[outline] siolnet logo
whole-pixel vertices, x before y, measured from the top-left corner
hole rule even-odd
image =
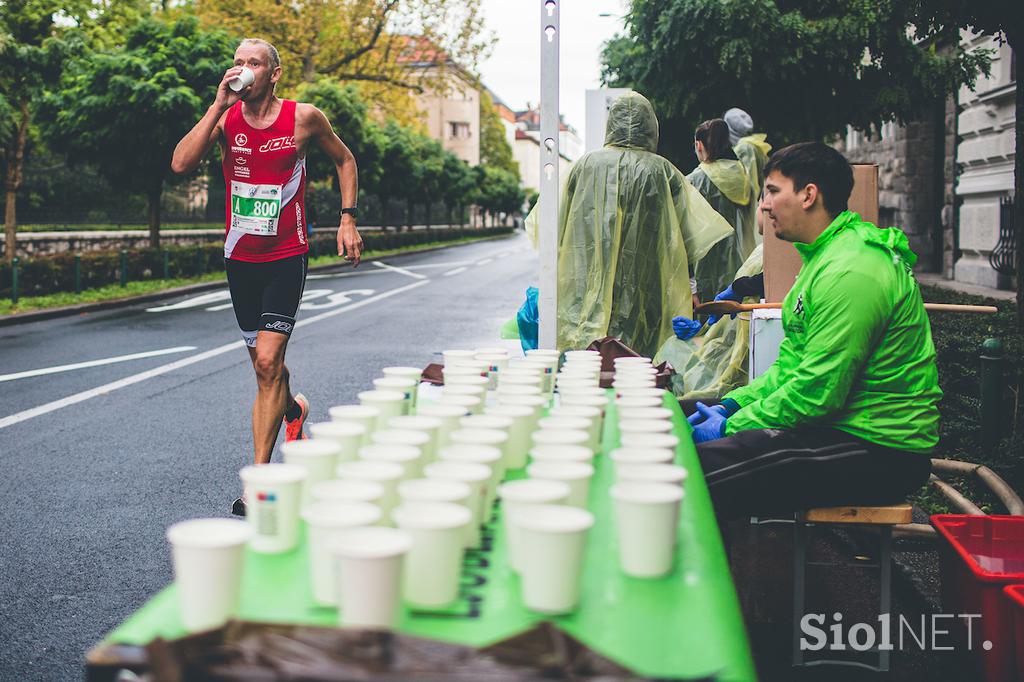
[[[288,136],[271,139],[259,148],[259,152],[268,152],[291,148],[295,148],[294,136]]]
[[[237,133],[234,139],[236,145],[242,147],[246,146],[248,140],[247,136],[243,133]]]

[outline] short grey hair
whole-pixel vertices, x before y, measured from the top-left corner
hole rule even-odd
[[[267,51],[270,61],[271,69],[273,69],[281,66],[281,60],[278,51],[274,45],[267,41],[259,38],[247,38],[242,40],[238,47],[245,45],[258,45],[262,47]]]

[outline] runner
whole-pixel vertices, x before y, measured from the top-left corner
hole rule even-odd
[[[244,39],[236,50],[233,66],[225,72],[211,108],[175,148],[171,166],[176,173],[188,174],[197,168],[216,142],[220,147],[226,191],[225,265],[235,314],[257,377],[257,394],[253,408],[254,463],[268,463],[283,420],[288,441],[305,438],[302,427],[309,412],[309,401],[301,394],[292,395],[284,356],[303,291],[308,261],[304,192],[306,180],[305,157],[309,143],[318,145],[336,164],[343,206],[337,236],[338,255],[358,266],[363,242],[356,228],[357,165],[352,154],[335,133],[325,115],[314,106],[276,97],[275,88],[283,72],[275,46],[261,39]],[[237,93],[228,85],[235,77],[247,78],[251,71],[253,81]],[[232,506],[233,514],[245,515],[245,501],[239,497]]]

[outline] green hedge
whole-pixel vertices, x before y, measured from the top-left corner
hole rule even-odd
[[[187,277],[223,270],[223,245],[219,242],[202,245],[188,246],[170,246],[163,249],[142,248],[127,250],[127,279],[131,281],[160,279],[164,277],[164,251],[168,259],[168,276],[172,278]],[[56,255],[22,260],[19,265],[19,296],[35,296],[74,291],[74,275],[75,253],[62,253]],[[450,241],[472,236],[478,237],[493,236],[511,233],[512,227],[477,229],[427,229],[403,232],[368,232],[363,234],[365,252],[370,252],[428,243]],[[97,251],[81,253],[80,278],[82,290],[118,283],[120,279],[120,251]],[[315,234],[311,244],[312,255],[324,255],[336,252],[336,237],[333,231],[325,230]],[[11,265],[3,261],[0,265],[0,298],[11,298],[12,276]]]

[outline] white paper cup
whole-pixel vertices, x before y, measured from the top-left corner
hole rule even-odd
[[[612,451],[609,456],[618,472],[618,466],[627,465],[669,464],[674,461],[675,451],[668,448],[633,446],[623,446]]]
[[[322,502],[359,502],[368,503],[380,506],[384,493],[384,487],[378,483],[366,480],[349,480],[333,479],[315,484],[311,489],[311,495],[313,503]]]
[[[509,564],[517,573],[522,571],[522,541],[516,528],[511,520],[516,512],[531,506],[550,504],[555,505],[565,504],[571,492],[569,485],[561,481],[528,479],[505,482],[498,488],[498,495],[502,502],[502,515],[508,552]]]
[[[424,475],[430,480],[449,481],[455,481],[466,484],[470,489],[470,496],[467,501],[467,505],[473,515],[473,521],[465,528],[464,547],[477,547],[480,543],[480,526],[482,522],[482,506],[492,474],[490,466],[478,463],[455,461],[438,461],[425,467]]]
[[[439,445],[440,433],[443,423],[441,418],[419,415],[393,417],[388,424],[389,429],[396,429],[402,431],[414,431],[423,433],[428,436],[428,442],[423,448],[423,464],[427,463],[435,460]]]
[[[249,546],[255,551],[261,553],[281,553],[294,549],[298,538],[298,516],[301,499],[301,485],[308,475],[305,468],[290,464],[266,464],[257,466],[246,466],[239,472],[244,485],[246,504],[246,519],[255,532]]]
[[[339,464],[335,472],[338,478],[344,480],[367,481],[380,485],[383,489],[383,494],[379,503],[384,519],[389,519],[390,512],[397,504],[397,487],[405,472],[405,468],[401,465],[393,462],[381,461],[357,460]]]
[[[536,411],[534,407],[503,404],[489,406],[484,408],[484,415],[509,419],[513,422],[507,431],[509,436],[508,449],[508,458],[505,464],[507,469],[517,469],[525,466],[527,459],[527,452],[530,446],[532,433],[536,425]]]
[[[401,392],[404,397],[404,405],[402,414],[411,414],[413,409],[416,392],[419,382],[412,379],[390,376],[373,379],[374,389],[381,391],[392,391]]]
[[[382,372],[385,377],[403,378],[414,382],[413,395],[413,404],[415,407],[418,397],[418,392],[419,386],[422,380],[422,370],[416,367],[402,366],[383,367]]]
[[[607,407],[609,403],[609,397],[603,391],[603,389],[598,389],[602,391],[600,395],[596,394],[573,392],[565,393],[561,394],[559,402],[561,406],[578,405],[593,407],[600,409],[603,418],[607,411]]]
[[[300,506],[304,507],[312,500],[311,493],[311,487],[319,482],[333,479],[335,468],[342,451],[342,446],[334,440],[312,438],[282,443],[280,449],[286,464],[299,466],[305,469],[307,475],[301,485],[301,499]],[[327,423],[328,427],[333,424]]]
[[[587,447],[589,448],[590,436],[587,431],[577,430],[543,429],[534,432],[532,436],[533,449],[539,446],[551,445],[554,446],[573,445]]]
[[[641,389],[645,388],[650,389],[656,388],[656,383],[653,377],[648,378],[634,377],[627,377],[625,378],[617,378],[612,382],[612,386],[615,390],[617,396],[622,395],[622,391],[626,390]]]
[[[587,533],[594,523],[594,516],[585,510],[563,505],[536,505],[517,511],[510,520],[518,528],[521,541],[522,595],[525,607],[533,611],[551,615],[569,613],[575,608],[579,600],[582,567]]]
[[[533,372],[513,373],[512,368],[502,373],[498,385],[498,390],[514,386],[520,386],[536,388],[538,393],[542,394],[546,392],[546,385],[543,373]]]
[[[332,552],[338,561],[338,593],[341,605],[339,623],[343,626],[366,628],[391,629],[396,626],[399,618],[403,560],[413,544],[411,538],[404,531],[382,527],[346,529],[333,544]]]
[[[177,590],[182,622],[186,629],[193,632],[219,627],[236,614],[238,609],[246,543],[253,537],[253,529],[244,521],[227,519],[195,519],[174,524],[167,529],[167,538],[171,546],[174,571],[174,580]]]
[[[356,458],[357,449],[363,444],[364,438],[368,435],[366,428],[363,424],[345,421],[329,421],[310,425],[310,432],[314,440],[323,440],[335,442],[341,448],[337,455],[335,465],[343,461],[350,461]],[[329,477],[333,477],[333,466]]]
[[[618,409],[618,416],[619,420],[635,420],[639,419],[646,420],[662,420],[671,422],[673,414],[672,410],[662,407],[623,407]]]
[[[539,445],[532,448],[529,453],[530,461],[535,462],[580,462],[589,464],[593,463],[594,453],[589,447],[578,445]]]
[[[442,352],[444,367],[452,367],[464,362],[472,362],[475,358],[476,352],[472,350],[447,350]]]
[[[445,378],[444,388],[448,389],[459,386],[468,386],[480,388],[485,394],[489,386],[489,378],[474,371],[473,373],[455,373],[445,372]],[[459,367],[455,370],[462,370],[465,368]]]
[[[241,72],[236,76],[232,78],[228,81],[228,85],[231,90],[235,92],[239,92],[249,86],[254,82],[255,76],[254,72],[248,67],[242,67]]]
[[[528,475],[534,479],[560,481],[568,484],[570,488],[570,494],[565,504],[586,509],[590,486],[590,482],[594,473],[594,469],[592,465],[580,462],[548,462],[532,462],[527,468]]]
[[[588,434],[587,447],[596,452],[600,450],[600,434],[598,430],[599,422],[592,417],[555,415],[543,418],[538,421],[539,430],[583,431]]]
[[[527,370],[537,370],[542,379],[542,392],[550,394],[554,391],[555,371],[556,371],[551,362],[540,359],[534,359],[528,358],[518,366]]]
[[[331,547],[344,529],[372,526],[381,520],[381,510],[376,506],[368,503],[352,502],[318,502],[304,509],[301,515],[307,526],[307,542],[309,549],[310,576],[314,601],[321,606],[337,606],[337,577]]]
[[[559,398],[560,402],[565,400],[570,394],[574,396],[606,398],[606,390],[597,386],[589,386],[570,384],[570,385],[557,388],[561,398]]]
[[[651,358],[636,356],[622,356],[613,359],[613,365],[617,368],[620,366],[628,365],[653,366]]]
[[[437,450],[449,444],[451,431],[458,430],[460,418],[470,412],[467,407],[458,405],[439,403],[423,405],[417,406],[417,415],[439,419],[441,423],[437,437]]]
[[[490,391],[496,389],[498,384],[500,373],[508,368],[509,360],[507,354],[479,353],[475,356],[479,361],[486,362],[488,366],[488,383],[487,387]]]
[[[643,378],[654,377],[658,374],[658,370],[654,367],[649,365],[630,364],[619,366],[618,364],[615,369],[615,379],[638,377]]]
[[[504,384],[500,383],[495,393],[499,403],[503,402],[503,398],[514,396],[532,396],[543,397],[544,395],[539,384],[533,384],[529,385],[521,384]],[[547,398],[545,398],[545,403],[547,402]]]
[[[639,578],[656,578],[668,574],[672,568],[679,518],[679,509],[683,494],[682,488],[674,485],[651,483],[620,482],[611,487],[611,496],[614,501],[620,564],[626,575]]]
[[[660,464],[622,464],[615,467],[616,480],[621,482],[660,483],[676,485],[682,487],[687,477],[687,470],[681,466],[666,463]]]
[[[474,357],[479,360],[481,355],[496,355],[508,358],[509,356],[509,349],[502,347],[496,346],[494,347],[483,347],[474,349]]]
[[[360,404],[377,408],[379,413],[373,430],[384,428],[391,417],[404,415],[408,404],[405,392],[386,390],[373,390],[371,391],[364,391],[357,394]]]
[[[365,430],[361,440],[361,445],[369,444],[369,436],[376,428],[380,412],[378,408],[368,405],[340,405],[329,408],[329,416],[333,422],[340,422],[355,423],[363,426]]]
[[[639,420],[627,419],[619,419],[619,425],[620,435],[624,437],[641,434],[670,434],[675,427],[671,421],[660,419],[643,419]]]
[[[591,437],[595,452],[600,452],[603,430],[603,408],[598,406],[590,405],[572,404],[572,402],[552,408],[549,412],[550,417],[565,417],[586,419],[590,421]]]
[[[451,605],[458,597],[463,552],[464,529],[472,520],[472,513],[464,506],[446,503],[404,503],[392,512],[396,525],[410,536],[413,545],[406,557],[403,575],[403,597],[408,604],[422,608],[440,608]]]
[[[421,470],[422,451],[417,447],[409,445],[392,443],[375,443],[361,448],[358,454],[360,460],[374,462],[384,462],[397,464],[402,467],[401,481],[417,477]]]
[[[460,430],[473,430],[480,429],[497,431],[502,433],[506,436],[506,440],[498,446],[502,451],[503,456],[502,463],[502,475],[508,467],[513,457],[511,449],[512,440],[510,431],[515,421],[508,417],[481,414],[463,417],[460,421]]]
[[[420,453],[414,473],[419,473],[431,452],[431,435],[422,431],[393,428],[380,430],[371,436],[372,445],[398,445],[415,447]]]
[[[472,491],[469,485],[461,481],[425,478],[402,481],[399,485],[398,492],[401,504],[410,503],[446,503],[462,505],[467,508],[472,495]]]
[[[477,414],[482,413],[484,401],[481,397],[469,395],[446,395],[442,393],[439,404],[453,405],[457,406],[470,413]]]
[[[534,411],[532,419],[531,432],[536,426],[536,421],[539,419],[544,408],[548,402],[547,398],[538,394],[526,395],[517,395],[505,393],[498,391],[496,395],[498,406],[507,405],[528,407]]]
[[[483,381],[477,384],[471,383],[454,383],[443,386],[441,390],[441,395],[445,397],[457,395],[468,395],[477,397],[486,402],[487,388],[486,381],[481,377],[474,377],[468,379],[482,379]]]
[[[465,431],[453,432],[453,444],[442,449],[439,453],[439,461],[467,462],[486,465],[492,472],[484,495],[481,500],[480,515],[481,523],[486,523],[490,521],[495,495],[496,487],[503,477],[503,452],[499,445],[490,445],[479,442],[476,434]],[[468,434],[464,440],[454,438],[457,434]]]
[[[645,387],[643,388],[623,388],[616,390],[616,404],[622,407],[662,407],[664,403],[665,391],[662,389]],[[633,402],[633,401],[645,400],[649,402]],[[657,401],[652,405],[651,400]]]
[[[631,432],[621,434],[620,442],[623,447],[648,447],[668,449],[675,453],[679,445],[679,439],[676,435],[669,433],[645,433]]]
[[[577,350],[569,350],[565,351],[565,356],[568,362],[578,358],[586,359],[591,358],[601,359],[601,356],[599,351],[587,349],[579,349]]]

